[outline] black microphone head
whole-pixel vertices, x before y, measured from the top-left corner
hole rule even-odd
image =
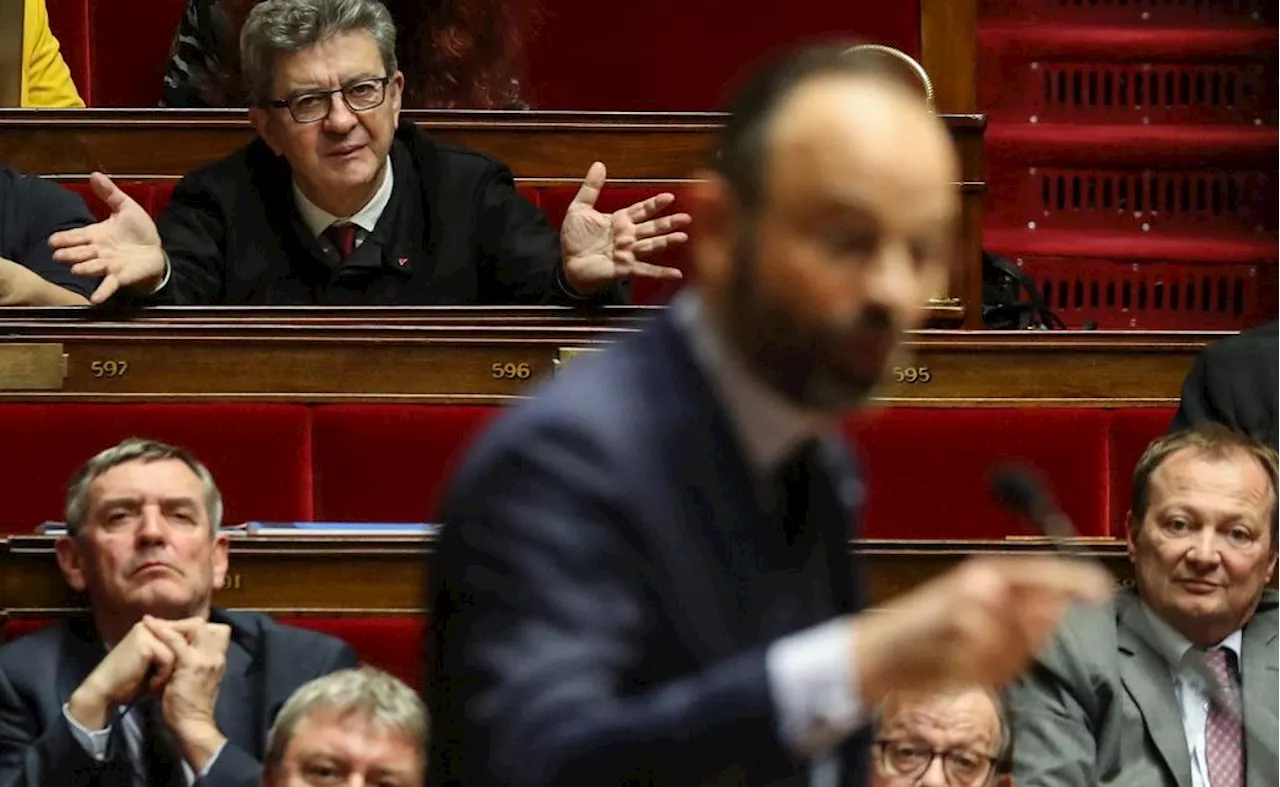
[[[1038,525],[1057,511],[1047,485],[1036,471],[1026,464],[1014,462],[1005,462],[994,467],[988,477],[988,483],[997,500],[1011,512],[1028,518]]]

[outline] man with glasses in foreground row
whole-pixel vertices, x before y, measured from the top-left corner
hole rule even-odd
[[[980,687],[928,693],[899,692],[889,695],[881,704],[875,746],[874,787],[987,787],[995,783],[1001,762],[1007,759],[1011,733],[1003,703],[994,692]]]
[[[260,138],[229,157],[184,176],[158,223],[100,173],[93,174],[93,187],[113,211],[104,222],[51,236],[56,258],[76,274],[103,278],[90,301],[101,304],[122,288],[167,304],[440,305],[607,302],[620,298],[619,284],[633,276],[679,278],[679,270],[647,264],[638,258],[685,241],[686,214],[658,216],[675,198],[662,193],[609,215],[593,209],[606,177],[603,163],[593,163],[557,234],[537,207],[516,191],[511,172],[502,163],[474,151],[438,144],[411,123],[398,125],[404,77],[396,66],[394,25],[386,8],[376,0],[269,0],[254,7],[241,34],[242,66],[254,104],[248,114]]]

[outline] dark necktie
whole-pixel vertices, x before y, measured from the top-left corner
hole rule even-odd
[[[811,463],[817,446],[817,440],[808,440],[795,449],[780,467],[775,477],[775,488],[776,492],[775,515],[789,545],[794,545],[804,535],[809,514],[810,500]]]
[[[168,787],[180,783],[176,779],[180,764],[170,733],[164,723],[159,699],[148,699],[139,702],[137,706],[142,734],[142,755],[143,767],[149,787]]]
[[[341,259],[345,260],[354,249],[358,231],[358,227],[353,224],[336,222],[325,229],[324,234],[333,244],[337,250]]]
[[[1244,755],[1243,730],[1239,721],[1241,708],[1240,689],[1232,668],[1232,654],[1225,649],[1218,648],[1203,653],[1204,662],[1220,688],[1228,708],[1224,708],[1216,702],[1210,702],[1206,721],[1205,748],[1210,783],[1211,787],[1244,787]]]

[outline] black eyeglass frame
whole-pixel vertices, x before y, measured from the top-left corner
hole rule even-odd
[[[906,743],[904,741],[884,739],[876,739],[874,743],[877,749],[879,764],[882,769],[893,771],[894,775],[917,780],[927,772],[935,759],[942,758],[944,775],[947,783],[953,787],[968,787],[964,785],[954,785],[952,777],[947,765],[947,757],[953,753],[962,752],[975,755],[987,760],[989,769],[982,779],[977,782],[978,785],[988,785],[993,784],[1002,764],[1001,758],[983,753],[973,749],[957,748],[940,750],[928,748],[929,757],[918,771],[911,773],[900,773],[888,766],[888,756],[886,751],[889,746]]]
[[[267,107],[287,109],[294,122],[301,124],[308,124],[322,121],[332,110],[332,95],[341,94],[344,105],[353,113],[361,113],[373,110],[385,103],[387,95],[387,86],[394,77],[389,75],[381,77],[362,78],[332,90],[309,91],[295,95],[290,98],[267,101]],[[380,97],[377,103],[361,108],[353,107],[347,92],[359,86],[371,84],[376,83],[380,88]],[[324,98],[327,102],[326,111],[312,120],[300,120],[294,110],[294,103],[305,98]]]

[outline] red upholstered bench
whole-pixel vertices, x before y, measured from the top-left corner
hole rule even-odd
[[[5,502],[0,532],[30,533],[41,521],[62,519],[66,483],[77,467],[95,453],[129,436],[154,438],[186,447],[209,466],[226,500],[224,522],[234,523],[248,519],[303,520],[312,517],[310,420],[305,406],[283,404],[0,404],[0,431],[6,448],[0,452],[0,499]]]
[[[1123,539],[1126,535],[1126,521],[1132,490],[1133,471],[1139,459],[1151,441],[1167,433],[1176,410],[1171,408],[1132,408],[1115,411],[1113,415],[1110,466],[1110,499],[1111,523],[1110,536]]]
[[[445,484],[469,443],[500,408],[478,406],[412,405],[323,405],[314,409],[316,516],[320,521],[423,521],[435,515]]]
[[[1103,409],[987,408],[901,408],[882,411],[848,423],[845,430],[863,458],[869,498],[861,533],[868,538],[917,539],[1002,538],[1009,535],[1034,535],[1028,526],[1006,513],[988,491],[987,474],[992,465],[1005,459],[1023,459],[1044,473],[1064,511],[1070,516],[1083,536],[1108,536],[1108,448],[1110,413]]]

